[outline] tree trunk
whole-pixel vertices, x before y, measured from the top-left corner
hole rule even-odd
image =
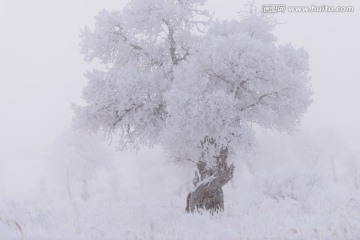
[[[229,166],[227,162],[228,154],[228,148],[221,148],[219,156],[215,157],[216,158],[216,162],[215,166],[209,167],[206,161],[199,161],[197,164],[197,170],[198,170],[195,174],[194,180],[193,182],[195,187],[193,191],[188,194],[186,204],[186,212],[193,212],[202,209],[212,212],[223,211],[224,209],[224,197],[222,187],[232,178],[234,169],[234,165],[232,164]]]

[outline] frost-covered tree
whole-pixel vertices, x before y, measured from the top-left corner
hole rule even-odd
[[[50,156],[49,166],[51,179],[55,180],[54,183],[65,193],[67,198],[72,202],[80,197],[82,200],[87,201],[91,196],[91,185],[98,177],[100,172],[109,170],[111,162],[111,156],[109,152],[108,146],[99,139],[86,135],[74,132],[66,129],[55,143],[51,150],[56,154]]]
[[[278,45],[272,32],[274,25],[270,19],[251,10],[248,15],[237,21],[224,22],[212,21],[208,11],[203,10],[206,0],[131,0],[122,11],[102,11],[96,18],[96,27],[92,30],[85,28],[82,34],[82,50],[88,63],[96,59],[103,65],[102,70],[87,72],[88,84],[82,93],[87,105],[75,107],[75,127],[105,133],[110,137],[114,135],[120,136],[118,144],[121,149],[135,149],[141,146],[162,145],[177,162],[193,164],[195,169],[194,187],[187,197],[187,210],[192,212],[200,207],[207,210],[222,210],[224,206],[222,187],[232,178],[234,169],[233,160],[235,152],[245,146],[249,146],[253,141],[252,124],[283,131],[293,130],[311,102],[311,94],[308,71],[308,57],[305,51],[294,49],[290,44]]]

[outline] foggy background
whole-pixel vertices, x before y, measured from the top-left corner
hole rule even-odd
[[[0,194],[29,194],[36,185],[40,175],[47,170],[43,164],[50,147],[64,129],[69,128],[73,114],[70,108],[72,102],[81,103],[81,91],[86,82],[83,74],[87,67],[79,53],[80,31],[86,24],[91,26],[98,11],[104,8],[110,10],[120,9],[126,1],[105,0],[99,1],[89,0],[65,1],[43,0],[0,0]],[[270,3],[294,5],[355,5],[355,13],[280,13],[273,15],[280,23],[274,32],[280,43],[290,42],[296,47],[304,47],[310,55],[310,62],[314,100],[303,120],[298,131],[317,130],[329,133],[330,137],[341,137],[356,145],[360,144],[359,136],[360,130],[360,82],[359,60],[360,56],[360,4],[356,1],[300,1],[296,0],[282,1],[267,0],[255,2],[259,6]],[[245,10],[244,1],[234,0],[210,0],[208,8],[216,12],[216,16],[223,19],[237,17],[238,11]]]

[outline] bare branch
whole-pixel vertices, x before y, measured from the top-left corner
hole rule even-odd
[[[176,51],[176,43],[174,38],[174,34],[175,32],[169,21],[165,19],[163,19],[164,24],[167,26],[168,34],[167,32],[168,38],[168,39],[170,42],[170,54],[173,65],[177,65],[180,62],[186,59],[190,54],[189,50],[186,47],[185,49],[182,45],[181,47],[185,52],[183,56],[181,57],[177,56]]]
[[[176,65],[178,64],[178,60],[175,53],[176,51],[176,43],[174,39],[174,31],[172,27],[171,26],[169,21],[165,19],[163,19],[163,21],[167,27],[168,29],[168,38],[170,42],[170,51],[171,59],[173,64]]]
[[[123,113],[120,116],[118,111],[116,111],[116,114],[117,120],[113,123],[112,127],[115,128],[117,124],[123,120],[123,119],[129,112],[138,110],[140,108],[145,105],[143,104],[145,103],[143,103],[136,105],[137,104],[133,104],[133,106],[131,108],[125,109]]]
[[[260,96],[259,97],[255,102],[251,104],[240,109],[240,111],[243,111],[253,107],[257,105],[262,103],[262,101],[264,98],[274,96],[280,94],[282,91],[287,90],[290,88],[284,88],[278,91],[275,91],[270,93],[264,94]]]
[[[123,42],[125,43],[129,43],[127,44],[134,49],[139,50],[139,51],[143,50],[143,48],[137,44],[130,42],[129,42],[128,38],[124,32],[124,31],[123,27],[119,24],[118,24],[114,27],[116,28],[113,33],[113,34],[117,35],[121,37]],[[117,42],[119,42],[118,40]]]

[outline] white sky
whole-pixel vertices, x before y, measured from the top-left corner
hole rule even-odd
[[[125,2],[120,0],[79,0],[75,1],[65,0],[61,1],[47,0],[0,0],[0,172],[6,172],[6,177],[16,174],[23,175],[40,167],[36,161],[62,130],[70,124],[72,113],[70,109],[71,102],[78,102],[85,82],[83,75],[86,67],[79,52],[79,30],[86,24],[92,24],[94,15],[101,9],[119,9]],[[282,23],[277,27],[276,34],[280,42],[290,42],[297,47],[304,47],[310,55],[312,82],[315,93],[314,101],[303,121],[303,127],[326,127],[354,137],[360,133],[360,82],[360,6],[359,1],[338,0],[328,1],[290,0],[286,1],[274,0],[257,1],[257,4],[270,3],[294,5],[355,5],[355,13],[281,13],[273,15]],[[238,11],[244,9],[245,1],[235,0],[211,0],[208,5],[222,18],[236,17]]]

